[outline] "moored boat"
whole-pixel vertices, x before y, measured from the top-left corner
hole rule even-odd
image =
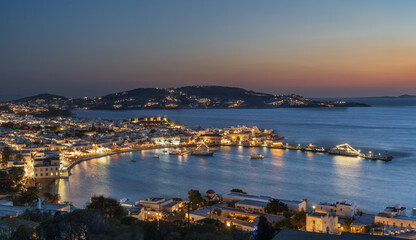
[[[214,152],[209,150],[194,150],[196,151],[192,151],[191,154],[191,155],[198,156],[213,156]]]
[[[136,160],[135,159],[131,159],[130,162],[136,162]]]
[[[317,146],[312,144],[311,142],[310,144],[302,149],[304,151],[310,151],[314,152],[316,150]]]
[[[383,156],[382,157],[380,153],[377,155],[373,154],[371,151],[366,155],[364,157],[365,159],[372,160],[390,161],[392,161],[393,157],[394,156],[387,155],[387,153]]]
[[[153,155],[153,158],[159,158],[159,156],[160,155],[157,154]]]
[[[169,155],[184,155],[188,153],[187,151],[183,150],[177,150],[179,151],[170,152]]]
[[[211,151],[209,147],[203,142],[199,142],[196,149],[192,151],[191,150],[191,155],[198,156],[213,156],[214,152],[215,151]]]
[[[336,147],[332,148],[328,151],[329,153],[329,154],[345,156],[352,157],[358,157],[362,155],[359,151],[353,148],[348,144],[347,143],[345,144],[337,145]]]

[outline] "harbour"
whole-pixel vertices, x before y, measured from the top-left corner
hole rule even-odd
[[[120,119],[140,115],[161,114],[188,126],[219,127],[227,127],[237,123],[244,125],[276,129],[285,139],[289,146],[307,146],[311,143],[329,148],[347,142],[352,146],[358,146],[365,153],[371,150],[375,153],[386,151],[395,157],[392,162],[372,161],[362,158],[333,155],[325,153],[297,150],[260,147],[227,146],[219,147],[212,157],[202,157],[189,155],[173,156],[167,153],[174,149],[153,149],[112,155],[83,162],[73,167],[69,179],[60,179],[50,186],[50,190],[60,193],[63,198],[73,201],[75,205],[83,206],[87,198],[76,191],[86,192],[88,196],[92,194],[102,194],[119,198],[141,199],[151,196],[159,196],[164,193],[163,197],[184,196],[190,188],[203,189],[213,189],[222,194],[233,188],[241,188],[254,194],[263,195],[271,194],[292,199],[307,198],[311,201],[332,201],[345,198],[355,200],[360,208],[372,208],[372,206],[385,206],[398,203],[410,207],[416,207],[412,193],[416,191],[415,177],[416,165],[414,161],[416,154],[412,143],[416,140],[416,107],[375,107],[364,109],[358,108],[332,111],[303,109],[255,110],[206,110],[207,112],[197,110],[187,111],[145,111],[109,112],[97,111],[75,112],[84,117],[99,115],[108,119]],[[265,158],[259,161],[250,160],[251,153],[261,153]],[[299,121],[306,116],[309,116],[309,124]],[[373,115],[380,115],[384,118],[373,119]],[[137,163],[130,163],[129,159],[136,159]],[[160,158],[152,158],[156,153]],[[221,118],[212,118],[213,114]],[[149,188],[152,183],[155,187]]]

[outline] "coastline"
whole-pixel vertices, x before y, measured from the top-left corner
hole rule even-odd
[[[67,168],[65,172],[67,173],[67,176],[63,176],[60,178],[66,178],[70,176],[70,171],[73,167],[82,162],[98,158],[109,156],[117,154],[127,153],[140,151],[145,150],[159,149],[166,148],[179,148],[176,146],[157,146],[153,147],[137,148],[136,148],[125,150],[115,152],[111,152],[93,156],[82,158],[74,162],[70,165]],[[195,144],[191,144],[193,145],[179,146],[180,147],[191,147],[195,146]]]

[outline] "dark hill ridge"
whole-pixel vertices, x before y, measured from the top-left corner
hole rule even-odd
[[[312,107],[336,107],[359,106],[369,106],[364,104],[339,101],[334,101],[330,102],[324,101],[316,101],[292,94],[276,95],[258,92],[235,87],[213,86],[186,86],[177,88],[139,88],[128,91],[114,93],[100,97],[69,99],[61,96],[49,94],[41,94],[31,97],[21,99],[14,101],[19,103],[26,102],[32,102],[54,104],[62,106],[66,109],[76,108],[81,109],[125,110],[132,109],[183,109],[206,108],[267,108]]]
[[[186,86],[177,88],[139,88],[127,91],[110,94],[102,97],[77,99],[73,100],[73,104],[75,108],[93,109],[116,109],[120,110],[133,109],[181,109],[204,108],[268,108],[291,107],[328,107],[351,106],[369,106],[364,104],[339,102],[326,102],[314,101],[294,94],[276,95],[251,91],[241,88],[217,86]]]
[[[42,93],[37,95],[23,98],[11,101],[14,102],[25,102],[41,100],[46,101],[56,101],[58,100],[63,101],[68,100],[67,98],[62,96],[51,94],[46,93]]]

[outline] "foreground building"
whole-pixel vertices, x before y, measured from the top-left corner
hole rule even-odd
[[[222,196],[224,202],[229,202],[236,201],[236,206],[238,205],[240,209],[255,212],[264,213],[264,209],[269,201],[275,199],[267,196],[258,196],[235,192],[230,192]],[[289,213],[295,213],[303,211],[306,211],[307,207],[305,201],[304,201],[277,199],[288,206]]]
[[[358,234],[342,232],[344,233],[337,235],[320,233],[303,231],[290,229],[282,229],[272,240],[398,240],[394,237],[378,236],[366,234]]]
[[[352,218],[354,215],[355,208],[355,204],[354,203],[350,201],[344,200],[345,201],[341,201],[333,203],[321,202],[320,204],[316,205],[314,210],[317,212],[324,213],[331,215],[334,215],[343,218]]]
[[[338,216],[334,216],[324,213],[317,212],[313,212],[306,215],[306,231],[313,232],[325,233],[330,234],[337,234],[341,233],[339,221],[338,223]]]

